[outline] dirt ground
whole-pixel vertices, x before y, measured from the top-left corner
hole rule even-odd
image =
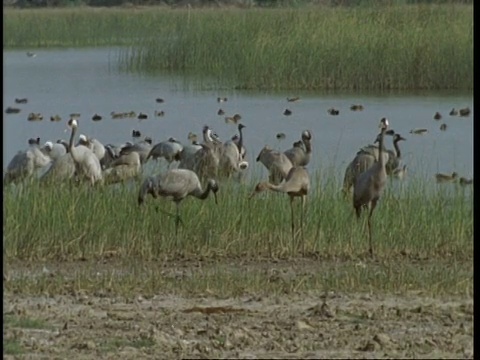
[[[245,359],[274,358],[281,359],[304,358],[473,358],[473,299],[456,297],[430,298],[418,293],[370,295],[355,293],[300,293],[276,295],[269,297],[252,296],[226,299],[202,297],[186,297],[169,294],[159,294],[149,298],[138,296],[128,299],[118,296],[77,294],[38,297],[14,294],[4,289],[4,350],[7,344],[9,355],[4,355],[4,359],[65,359],[69,357],[77,359],[241,358]]]

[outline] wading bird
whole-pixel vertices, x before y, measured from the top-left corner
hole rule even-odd
[[[214,195],[216,205],[217,203],[217,198],[216,194],[219,189],[217,182],[213,179],[209,179],[205,188],[203,189],[198,176],[193,171],[186,169],[170,169],[164,173],[145,179],[139,191],[138,200],[138,204],[141,205],[145,202],[145,197],[149,194],[156,198],[159,196],[164,197],[171,197],[176,206],[175,227],[175,236],[178,232],[178,225],[181,221],[180,214],[180,202],[188,196],[193,196],[201,200],[206,199],[211,191]]]
[[[71,134],[69,144],[69,153],[72,157],[75,163],[78,170],[79,175],[82,175],[88,179],[91,183],[93,185],[103,179],[102,173],[102,169],[98,158],[91,149],[83,145],[74,146],[74,140],[76,131],[78,127],[78,123],[76,119],[71,119],[68,121],[68,125],[71,129]]]
[[[362,208],[370,206],[370,211],[368,217],[369,253],[373,255],[371,218],[374,210],[386,184],[387,173],[386,172],[386,160],[383,155],[384,151],[384,136],[389,124],[387,118],[382,118],[379,126],[381,130],[379,142],[379,157],[370,168],[358,176],[354,185],[353,196],[353,205],[358,220],[360,217]]]
[[[291,162],[286,155],[282,152],[273,149],[266,145],[259,153],[256,159],[257,162],[261,162],[269,171],[269,182],[276,185],[280,184],[287,176],[289,172],[293,166]]]
[[[303,220],[303,215],[306,197],[310,189],[310,179],[307,170],[303,167],[292,167],[285,179],[285,181],[278,185],[273,184],[267,181],[258,183],[249,198],[251,198],[258,193],[267,190],[271,190],[277,192],[287,193],[290,199],[291,215],[291,222],[292,244],[295,240],[295,231],[294,214],[293,201],[295,197],[301,197],[302,208],[300,215],[300,222],[302,241],[302,253],[304,254]]]
[[[311,142],[312,136],[310,131],[306,130],[301,133],[301,140],[304,146],[295,146],[295,142],[293,147],[285,151],[284,154],[288,157],[291,162],[293,166],[306,166],[310,162],[312,151],[312,147]]]

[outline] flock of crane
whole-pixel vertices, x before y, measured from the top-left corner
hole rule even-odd
[[[181,222],[180,213],[180,202],[188,196],[206,199],[211,192],[215,197],[219,189],[219,179],[235,178],[240,181],[249,167],[243,142],[243,123],[238,124],[238,134],[223,143],[209,126],[203,126],[203,142],[199,143],[195,135],[190,133],[188,137],[190,144],[183,144],[173,137],[154,145],[150,136],[142,139],[139,131],[133,131],[132,135],[137,141],[115,145],[111,144],[103,145],[99,140],[81,134],[75,142],[79,121],[76,117],[72,117],[66,122],[71,132],[69,140],[47,141],[42,145],[39,138],[28,139],[28,149],[19,152],[13,157],[4,173],[4,186],[34,178],[37,170],[43,169],[39,182],[87,181],[92,185],[118,183],[140,178],[147,161],[163,159],[169,164],[166,170],[155,176],[148,176],[143,180],[138,193],[138,204],[142,206],[147,195],[158,197],[169,197],[176,203],[175,235]],[[369,208],[368,221],[369,252],[373,255],[371,217],[386,184],[387,175],[402,179],[406,174],[406,165],[402,165],[399,143],[406,138],[390,129],[387,118],[381,118],[379,126],[380,130],[375,142],[360,149],[345,170],[343,189],[345,195],[350,194],[353,187],[353,206],[358,219],[363,208]],[[262,148],[256,159],[268,169],[269,179],[256,184],[250,198],[262,191],[269,190],[288,194],[290,199],[292,240],[295,241],[295,229],[293,199],[300,196],[302,204],[300,232],[303,240],[303,210],[310,187],[310,179],[306,168],[312,157],[312,132],[305,130],[291,148],[283,152],[267,146]],[[456,182],[458,174],[436,174],[437,182]],[[386,150],[385,145],[386,134],[393,138],[393,150]],[[461,185],[470,184],[474,181],[460,178]],[[238,117],[234,122],[240,122]]]

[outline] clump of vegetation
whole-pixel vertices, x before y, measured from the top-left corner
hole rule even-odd
[[[182,74],[198,81],[243,89],[363,89],[473,89],[473,5],[445,4],[441,5],[408,5],[368,7],[312,7],[264,9],[176,9],[160,8],[138,9],[62,9],[43,11],[7,10],[4,17],[4,45],[5,49],[28,47],[126,45],[118,59],[120,68],[133,72]]]
[[[173,215],[176,207],[167,199],[148,199],[142,207],[137,206],[137,188],[118,186],[90,188],[63,186],[44,187],[35,182],[16,192],[12,187],[4,190],[4,249],[6,258],[27,259],[65,259],[92,258],[113,251],[119,258],[139,258],[146,261],[181,254],[185,256],[260,256],[275,257],[301,255],[301,237],[298,233],[293,244],[290,229],[290,213],[288,196],[270,193],[262,193],[249,200],[254,183],[245,185],[222,183],[218,195],[218,205],[208,199],[204,201],[185,200],[180,209],[184,226],[180,226],[178,236],[175,236]],[[471,257],[473,249],[473,195],[468,189],[430,184],[424,179],[401,189],[387,188],[375,214],[373,237],[375,253],[381,256],[403,253],[432,257],[448,254],[459,258]],[[353,256],[366,253],[368,246],[365,217],[357,223],[350,198],[344,199],[341,191],[334,179],[327,180],[314,176],[312,180],[314,186],[308,198],[304,219],[304,238],[306,254],[319,254],[324,257]],[[296,218],[297,225],[300,220],[300,203],[298,200]],[[431,186],[437,186],[437,190],[428,195]]]

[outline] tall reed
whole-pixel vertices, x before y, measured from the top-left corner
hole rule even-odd
[[[410,5],[344,8],[323,6],[294,9],[178,9],[98,10],[86,9],[35,11],[6,11],[4,15],[4,48],[60,46],[128,45],[119,57],[119,66],[124,70],[151,73],[172,72],[188,76],[195,75],[200,85],[211,84],[248,89],[473,89],[473,5],[446,4],[442,5]]]

